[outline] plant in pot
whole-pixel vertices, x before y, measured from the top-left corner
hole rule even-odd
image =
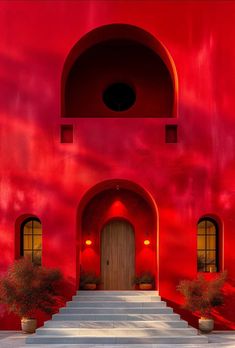
[[[8,307],[8,311],[13,313],[21,317],[21,321],[22,331],[26,333],[31,333],[35,332],[37,322],[34,316],[38,310],[46,313],[51,314],[57,306],[61,298],[57,293],[56,288],[62,277],[61,272],[56,269],[48,269],[42,266],[34,265],[28,258],[22,258],[22,259],[15,261],[9,268],[7,272],[0,280],[0,303],[4,304]]]
[[[212,331],[214,327],[214,321],[211,316],[214,308],[220,306],[224,303],[224,297],[222,289],[226,279],[227,273],[221,273],[214,279],[207,280],[203,275],[199,275],[197,279],[191,280],[182,280],[179,284],[177,288],[185,298],[185,302],[182,307],[200,316],[199,323],[199,330],[204,333],[208,333]]]
[[[88,272],[82,272],[80,278],[80,288],[86,290],[95,290],[100,283],[101,282],[100,277],[95,274],[96,273]]]
[[[144,272],[134,278],[134,284],[138,285],[140,290],[151,290],[153,287],[154,277],[151,273],[147,272]]]

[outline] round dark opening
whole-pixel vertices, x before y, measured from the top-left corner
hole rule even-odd
[[[114,111],[118,111],[118,112],[127,110],[135,103],[136,97],[135,91],[134,91],[132,87],[125,83],[122,83],[118,82],[120,83],[115,83],[111,85],[106,88],[103,94],[103,101],[106,106],[110,109]]]

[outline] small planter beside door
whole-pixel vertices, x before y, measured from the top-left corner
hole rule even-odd
[[[84,284],[84,290],[96,290],[97,286],[95,283],[86,283],[88,284]]]
[[[144,272],[134,278],[134,284],[138,285],[140,290],[152,290],[154,281],[154,277],[151,273],[147,272]]]
[[[139,285],[139,289],[142,290],[152,290],[152,284],[148,283],[142,283],[140,284]]]
[[[96,273],[90,272],[82,272],[80,278],[80,288],[84,290],[96,290],[97,286],[99,285],[101,281],[100,277],[95,274]]]

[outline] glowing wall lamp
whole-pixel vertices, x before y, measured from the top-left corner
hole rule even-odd
[[[89,239],[88,238],[85,242],[86,245],[88,246],[92,245],[92,241]]]
[[[144,241],[144,245],[148,246],[149,244],[150,246],[150,240],[149,239],[145,239]]]

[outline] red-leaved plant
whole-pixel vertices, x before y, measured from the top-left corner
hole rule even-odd
[[[179,284],[177,288],[185,298],[185,302],[182,307],[194,313],[199,315],[204,318],[210,318],[212,310],[215,307],[221,306],[224,302],[224,297],[222,289],[225,282],[227,276],[227,272],[223,272],[218,275],[215,279],[207,280],[203,275],[199,275],[197,279],[191,280],[182,280]]]
[[[35,265],[28,259],[22,257],[22,259],[15,261],[9,268],[7,272],[0,280],[0,303],[7,305],[9,312],[13,312],[21,317],[25,317],[29,318],[33,316],[37,310],[50,314],[56,309],[58,304],[62,299],[57,292],[58,284],[62,277],[61,272],[57,269],[48,269],[44,267]]]

